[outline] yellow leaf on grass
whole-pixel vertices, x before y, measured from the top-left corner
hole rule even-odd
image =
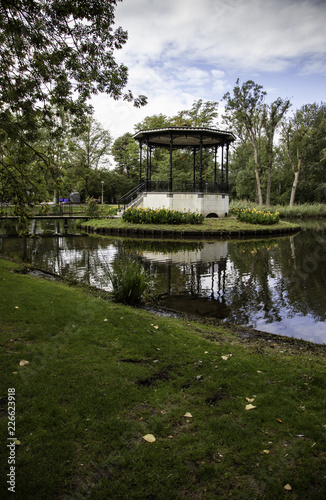
[[[263,450],[263,453],[268,454],[270,453],[270,451],[266,449],[267,450]]]
[[[256,408],[257,407],[251,404],[249,404],[245,406],[246,411],[247,410],[251,410]]]
[[[29,362],[25,360],[21,360],[19,363],[19,366],[24,366],[29,364]]]
[[[191,418],[193,417],[191,413],[187,412],[184,414],[184,417]]]
[[[276,419],[279,423],[283,423],[282,419],[278,418]]]
[[[246,397],[246,400],[250,403],[254,402],[254,398],[250,398]]]
[[[152,443],[156,441],[155,437],[153,436],[155,435],[150,434],[146,434],[148,435],[143,436],[143,439],[148,442]]]
[[[292,490],[292,488],[290,484],[286,484],[284,487],[285,490],[290,491]]]
[[[17,306],[15,306],[15,309],[19,309],[19,307]]]

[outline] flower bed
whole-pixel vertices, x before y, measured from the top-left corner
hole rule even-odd
[[[272,225],[279,222],[280,215],[279,212],[270,212],[269,210],[265,211],[263,210],[259,210],[255,208],[251,209],[250,207],[245,209],[232,209],[232,213],[236,214],[239,221],[246,222],[252,224]]]
[[[201,214],[197,213],[185,212],[181,212],[174,210],[170,210],[163,208],[159,209],[129,208],[123,214],[123,220],[126,222],[141,224],[173,224],[177,225],[180,224],[202,224],[204,218]]]

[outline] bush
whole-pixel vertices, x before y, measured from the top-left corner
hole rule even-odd
[[[158,209],[128,208],[123,214],[123,220],[127,222],[139,224],[171,224],[175,225],[186,224],[201,224],[205,218],[201,214],[188,212],[182,212],[174,210],[169,210],[164,208]]]
[[[253,224],[270,225],[274,224],[279,222],[279,217],[280,215],[278,211],[273,213],[269,211],[259,210],[255,208],[251,209],[252,208],[239,209],[233,208],[232,213],[237,215],[237,220]]]
[[[100,214],[100,209],[97,200],[91,197],[88,197],[86,201],[87,205],[86,211],[86,215],[91,217],[94,218],[98,217]]]
[[[136,260],[132,260],[125,257],[118,260],[113,263],[111,272],[109,270],[109,276],[112,284],[114,297],[117,302],[122,302],[122,303],[134,306],[142,302],[150,284],[151,278],[142,267],[140,263]]]

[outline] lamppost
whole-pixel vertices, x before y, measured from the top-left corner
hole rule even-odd
[[[102,187],[101,202],[102,206],[103,204],[103,189],[104,181],[103,180],[101,181]]]

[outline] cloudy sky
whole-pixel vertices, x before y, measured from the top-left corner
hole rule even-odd
[[[141,109],[135,109],[131,104],[115,101],[103,95],[94,97],[95,118],[116,138],[128,131],[134,133],[134,125],[149,115],[162,113],[171,116],[184,109],[189,109],[197,99],[220,101],[225,93],[232,90],[238,77],[241,84],[250,79],[263,86],[269,103],[279,97],[291,99],[293,110],[307,103],[326,101],[326,0],[123,0],[116,8],[116,23],[128,31],[129,38],[124,48],[116,53],[116,61],[123,62],[129,69],[129,80],[127,88],[132,90],[134,95],[145,94],[148,98],[148,105]],[[221,116],[223,109],[223,101],[219,107]],[[218,125],[222,127],[220,118]]]

